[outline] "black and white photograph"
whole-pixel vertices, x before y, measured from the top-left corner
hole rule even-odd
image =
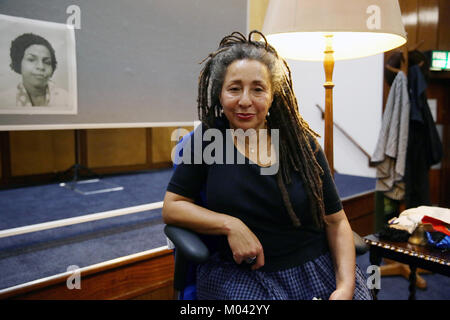
[[[76,65],[75,36],[73,27],[65,24],[28,19],[4,15],[0,15],[0,114],[77,114]]]

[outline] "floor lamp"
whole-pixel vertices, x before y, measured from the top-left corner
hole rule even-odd
[[[270,0],[264,23],[263,31],[269,43],[275,47],[280,55],[288,59],[312,61],[323,61],[325,73],[325,121],[324,150],[332,173],[334,173],[333,144],[333,90],[334,84],[332,80],[334,62],[338,60],[359,58],[381,53],[398,47],[406,43],[406,33],[401,18],[400,8],[397,0]]]

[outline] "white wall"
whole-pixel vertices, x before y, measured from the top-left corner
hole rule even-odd
[[[373,154],[381,125],[383,89],[383,54],[352,60],[335,61],[333,77],[334,87],[333,96],[334,122],[338,124],[365,150],[371,155]],[[308,62],[287,60],[292,73],[294,88],[299,104],[300,113],[313,129],[321,135],[320,142],[323,148],[324,124],[319,109],[314,105],[318,104],[325,110],[325,90],[323,86],[325,76],[322,62]],[[369,167],[367,157],[334,126],[334,168],[338,173],[371,177],[375,177],[375,169]]]

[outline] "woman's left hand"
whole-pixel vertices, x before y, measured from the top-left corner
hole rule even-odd
[[[337,289],[330,295],[329,300],[352,300],[353,298],[353,291],[351,290],[341,289]]]

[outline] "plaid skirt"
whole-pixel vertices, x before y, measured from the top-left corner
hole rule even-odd
[[[197,271],[197,299],[202,300],[311,300],[315,298],[327,300],[336,287],[335,273],[330,253],[326,253],[316,259],[299,266],[275,272],[255,271],[240,266],[233,261],[224,261],[217,252],[205,263],[198,266]],[[356,282],[353,300],[371,300],[372,296],[366,284],[366,279],[360,268],[356,265]]]

